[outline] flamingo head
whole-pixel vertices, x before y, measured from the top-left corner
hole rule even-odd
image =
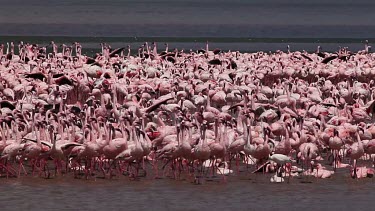
[[[374,174],[375,174],[375,170],[372,168],[368,168],[367,171],[367,177],[372,178],[373,178]]]
[[[350,147],[348,150],[347,148],[346,155],[348,158],[352,153],[352,149]]]
[[[339,136],[339,134],[338,129],[337,131],[334,127],[333,132],[334,137],[335,136]]]
[[[152,132],[147,132],[148,137],[152,140],[160,136],[162,134],[160,132],[156,131],[150,131]]]

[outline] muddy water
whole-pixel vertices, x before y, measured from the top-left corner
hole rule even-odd
[[[291,178],[289,183],[277,184],[268,182],[271,175],[251,174],[244,173],[239,176],[229,176],[227,182],[222,181],[222,177],[216,177],[212,179],[206,179],[203,183],[198,185],[189,179],[176,180],[168,178],[159,179],[143,178],[137,181],[130,181],[126,176],[121,176],[111,179],[74,179],[68,175],[50,179],[26,177],[9,179],[1,178],[0,185],[0,202],[1,210],[50,210],[54,209],[69,210],[202,210],[206,209],[217,210],[253,210],[257,209],[268,210],[302,210],[371,210],[375,205],[375,178],[357,180],[349,178],[347,174],[341,173],[330,179],[322,180],[303,177]]]

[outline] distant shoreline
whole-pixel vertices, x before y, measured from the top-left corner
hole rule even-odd
[[[111,37],[79,36],[13,36],[9,35],[5,36],[0,36],[0,42],[6,46],[6,42],[13,42],[17,45],[21,41],[44,46],[48,46],[52,40],[58,44],[63,44],[70,45],[74,42],[79,42],[83,47],[83,53],[89,55],[95,54],[100,47],[100,43],[108,43],[113,48],[125,47],[130,44],[132,54],[136,54],[140,46],[146,42],[157,42],[158,51],[165,50],[165,43],[168,43],[170,49],[175,49],[187,51],[192,50],[204,49],[207,41],[210,49],[218,48],[225,51],[256,52],[260,51],[273,52],[277,50],[286,51],[289,44],[291,51],[300,51],[305,50],[309,52],[316,52],[317,46],[321,46],[323,51],[332,52],[336,51],[341,47],[347,47],[352,51],[363,50],[366,38],[361,39],[359,38],[257,38],[235,37],[151,37]],[[375,42],[375,38],[367,38],[370,43]]]
[[[289,38],[281,37],[277,38],[265,37],[235,37],[219,36],[215,37],[195,36],[194,37],[188,36],[174,36],[170,37],[166,36],[139,36],[141,37],[133,36],[57,36],[51,35],[39,36],[29,35],[31,36],[7,35],[0,35],[0,42],[9,42],[26,41],[38,43],[47,42],[45,41],[53,40],[56,42],[80,42],[89,43],[112,42],[126,42],[130,43],[141,42],[160,42],[164,43],[167,42],[190,43],[196,42],[199,43],[203,42],[224,43],[364,43],[365,40],[369,40],[370,43],[375,42],[375,38],[370,37],[366,38]]]

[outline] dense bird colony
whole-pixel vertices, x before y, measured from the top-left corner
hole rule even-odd
[[[205,49],[187,52],[167,49],[158,53],[156,43],[145,44],[139,48],[137,55],[130,55],[130,47],[112,50],[109,45],[103,43],[101,52],[92,57],[81,54],[81,44],[75,43],[71,46],[62,45],[62,52],[53,41],[48,49],[37,45],[19,42],[16,54],[14,43],[0,46],[0,102],[1,112],[0,177],[22,177],[29,175],[44,177],[58,176],[64,174],[76,177],[91,178],[100,175],[109,178],[127,175],[132,178],[138,178],[146,172],[151,173],[156,177],[162,177],[168,174],[177,179],[186,176],[194,179],[220,175],[225,179],[229,175],[237,175],[241,167],[247,166],[247,173],[270,175],[271,182],[283,182],[285,177],[303,175],[321,178],[335,177],[336,168],[347,168],[347,175],[356,178],[372,177],[374,173],[375,133],[374,83],[375,73],[375,54],[369,52],[368,42],[362,52],[351,52],[346,48],[341,48],[335,53],[322,52],[319,46],[315,53],[286,51],[245,53],[209,49],[207,44]]]

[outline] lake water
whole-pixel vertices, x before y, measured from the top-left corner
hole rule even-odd
[[[205,41],[210,41],[212,48],[218,48],[245,51],[274,50],[278,49],[285,50],[287,45],[291,45],[291,50],[304,50],[313,51],[320,44],[326,51],[335,51],[341,46],[347,46],[356,51],[363,48],[365,38],[375,42],[375,10],[375,2],[368,0],[345,0],[341,1],[325,0],[304,1],[294,0],[254,0],[250,1],[244,0],[149,0],[71,0],[64,1],[52,0],[0,0],[1,9],[0,16],[0,42],[4,43],[8,40],[18,41],[17,36],[25,36],[24,41],[32,41],[44,35],[49,38],[43,38],[41,44],[47,43],[51,40],[59,40],[61,36],[70,37],[69,42],[80,36],[84,48],[99,48],[98,42],[102,41],[110,43],[115,47],[130,45],[136,50],[141,44],[140,40],[152,42],[161,37],[161,42],[171,43],[171,48],[188,49],[204,48]],[[158,46],[163,49],[163,44]],[[112,39],[117,36],[117,40]]]
[[[373,198],[374,194],[374,179],[357,180],[346,177],[335,175],[335,178],[323,180],[309,179],[310,183],[304,183],[305,179],[292,178],[290,183],[277,184],[268,182],[270,175],[243,175],[239,177],[233,176],[229,177],[229,181],[225,183],[220,180],[208,181],[201,185],[197,185],[187,180],[177,181],[167,178],[161,179],[143,178],[138,181],[130,181],[123,176],[119,178],[109,180],[99,179],[94,180],[74,179],[70,175],[53,179],[46,179],[25,177],[17,179],[1,179],[0,192],[0,205],[3,210],[51,210],[55,209],[62,210],[202,210],[206,209],[217,210],[336,210],[367,210],[375,205]]]
[[[157,179],[150,165],[146,165],[147,175],[141,172],[138,180],[131,179],[126,175],[117,174],[112,178],[104,179],[101,172],[97,172],[86,180],[82,174],[79,179],[75,179],[72,172],[62,175],[55,176],[53,171],[49,180],[42,177],[27,175],[23,175],[19,178],[12,178],[6,179],[5,175],[0,176],[0,206],[2,210],[51,210],[55,209],[64,210],[202,210],[206,209],[219,210],[319,210],[367,210],[375,205],[374,197],[375,178],[353,179],[349,176],[349,170],[344,168],[338,169],[332,177],[327,179],[318,179],[301,175],[284,179],[289,182],[279,183],[270,183],[271,174],[251,173],[254,169],[240,164],[237,174],[237,168],[233,166],[235,173],[227,176],[225,181],[222,175],[212,176],[208,169],[206,173],[206,177],[197,184],[192,176],[182,173],[178,179],[173,178],[168,166],[165,171],[159,170]],[[359,165],[367,165],[369,162],[360,162]]]

